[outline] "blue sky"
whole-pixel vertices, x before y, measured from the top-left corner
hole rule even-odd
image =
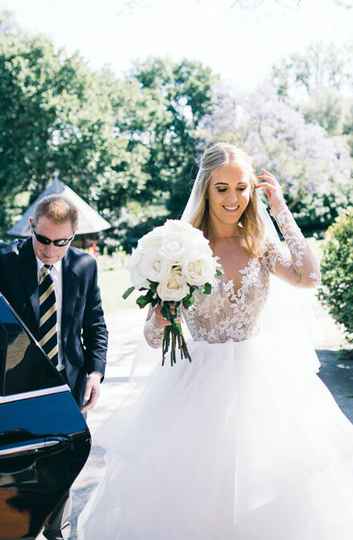
[[[265,0],[263,8],[250,11],[237,8],[229,9],[232,0],[133,0],[139,6],[130,12],[125,8],[128,2],[121,0],[0,0],[0,8],[13,11],[20,25],[30,31],[45,33],[54,40],[57,45],[71,51],[78,50],[94,69],[109,64],[118,75],[127,70],[134,59],[142,59],[148,56],[168,56],[176,60],[186,57],[204,62],[241,90],[251,90],[269,73],[272,64],[290,53],[303,50],[313,41],[333,42],[338,45],[353,39],[353,9],[347,10],[337,7],[332,0],[304,0],[301,9],[285,9],[277,6],[273,0]]]

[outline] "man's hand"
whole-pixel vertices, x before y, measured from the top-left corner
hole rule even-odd
[[[80,411],[84,413],[93,408],[96,404],[98,400],[100,393],[100,383],[102,378],[102,374],[96,371],[89,374],[87,378],[85,391],[84,398],[84,404]]]

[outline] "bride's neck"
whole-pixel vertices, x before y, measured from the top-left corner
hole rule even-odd
[[[226,225],[222,223],[214,222],[213,220],[208,223],[208,238],[210,242],[215,242],[221,240],[225,240],[235,238],[241,235],[240,227],[236,224]]]

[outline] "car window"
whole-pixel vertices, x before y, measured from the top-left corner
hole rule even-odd
[[[45,388],[49,388],[63,384],[63,381],[50,361],[8,303],[0,293],[0,395],[7,396],[20,393],[33,391]]]

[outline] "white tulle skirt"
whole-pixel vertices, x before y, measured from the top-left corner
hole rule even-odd
[[[294,346],[264,335],[239,343],[210,344],[203,342],[191,342],[192,363],[180,361],[174,366],[157,367],[138,402],[115,414],[105,428],[106,445],[108,450],[106,475],[79,518],[79,540],[351,540],[353,536],[353,427],[337,406],[329,391],[316,375],[312,359],[301,357],[299,343]]]

